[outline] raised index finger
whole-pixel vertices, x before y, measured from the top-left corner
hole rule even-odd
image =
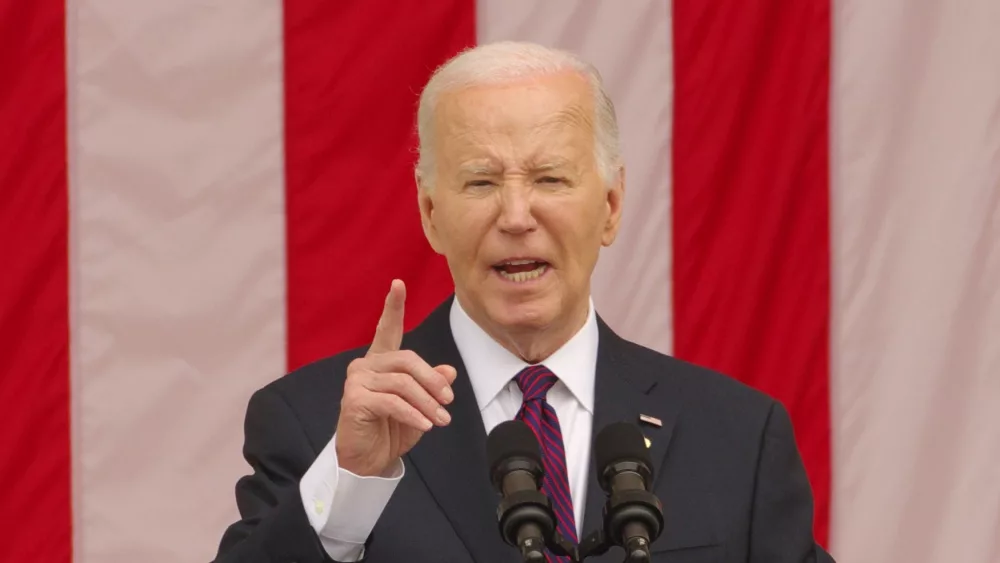
[[[395,279],[392,283],[385,302],[384,308],[376,329],[372,344],[367,354],[375,354],[400,350],[403,332],[403,322],[405,306],[405,285],[401,280]]]

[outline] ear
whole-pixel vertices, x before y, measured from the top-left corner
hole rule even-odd
[[[439,254],[443,254],[440,248],[438,235],[433,221],[434,207],[434,199],[428,183],[424,181],[419,172],[415,171],[414,175],[417,188],[418,204],[423,232],[433,250]]]
[[[613,186],[606,191],[606,203],[608,210],[608,215],[602,235],[602,244],[609,247],[614,241],[618,232],[623,211],[625,191],[625,170],[624,165],[619,165]]]

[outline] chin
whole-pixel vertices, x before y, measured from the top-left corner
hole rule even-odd
[[[559,315],[559,301],[551,296],[542,296],[526,299],[517,297],[511,298],[497,295],[488,305],[489,316],[498,324],[513,329],[540,329],[552,324]]]

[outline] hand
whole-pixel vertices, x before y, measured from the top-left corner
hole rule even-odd
[[[445,365],[431,367],[414,352],[400,349],[403,333],[405,286],[401,280],[393,280],[371,345],[366,355],[353,361],[349,366],[337,425],[335,446],[340,467],[360,476],[388,475],[400,457],[409,451],[433,425],[444,426],[450,423],[450,416],[444,408],[454,397],[451,387],[457,375],[455,368]]]

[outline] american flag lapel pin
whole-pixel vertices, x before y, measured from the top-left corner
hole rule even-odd
[[[639,419],[640,421],[653,426],[658,427],[656,428],[662,427],[662,420],[658,418],[648,415],[644,414],[640,414]]]

